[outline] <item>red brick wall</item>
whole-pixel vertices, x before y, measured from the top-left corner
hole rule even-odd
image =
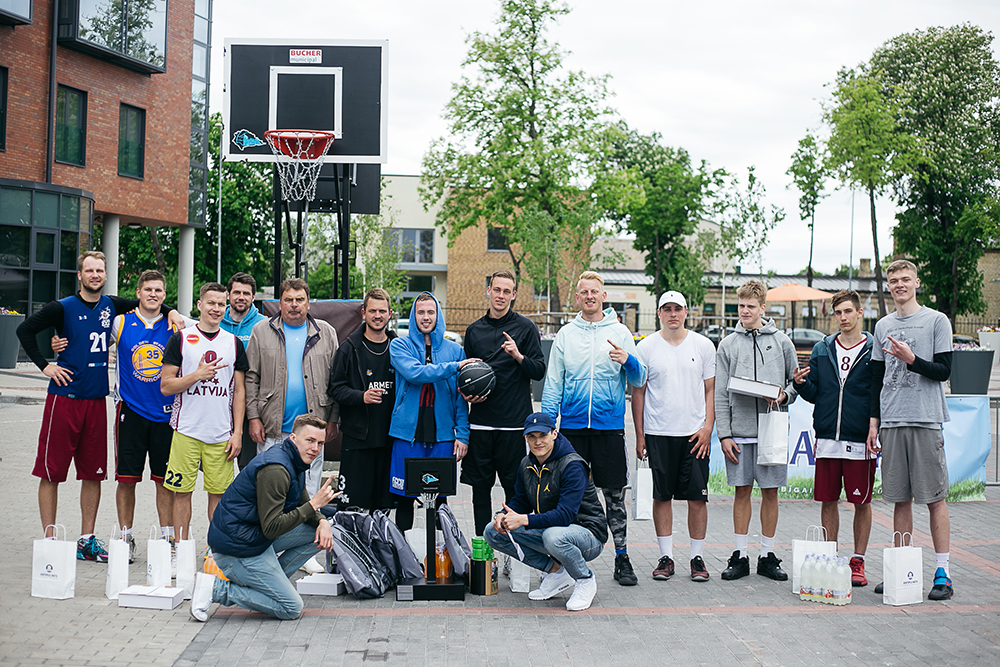
[[[147,76],[62,46],[58,47],[56,82],[87,92],[86,141],[86,167],[55,163],[53,167],[53,183],[94,192],[96,212],[122,215],[122,223],[141,222],[160,224],[186,224],[188,216],[188,174],[189,170],[191,71],[194,0],[169,0],[166,73]],[[45,182],[52,2],[34,0],[32,25],[11,29],[0,25],[0,64],[9,69],[6,151],[0,151],[0,174],[6,178]],[[121,102],[146,110],[144,179],[119,176],[117,172],[119,111]]]

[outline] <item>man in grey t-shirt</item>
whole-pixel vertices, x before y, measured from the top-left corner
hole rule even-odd
[[[944,314],[919,305],[915,296],[919,283],[916,266],[907,260],[897,260],[886,268],[887,282],[895,303],[895,312],[876,323],[873,354],[871,417],[867,444],[872,453],[882,452],[882,498],[894,503],[893,531],[912,534],[912,502],[927,504],[930,517],[930,530],[936,555],[936,568],[933,587],[929,594],[930,600],[946,600],[953,596],[953,588],[949,573],[950,523],[946,502],[949,486],[943,443],[942,423],[949,420],[943,385],[951,373],[952,327]],[[882,583],[874,591],[882,593]]]

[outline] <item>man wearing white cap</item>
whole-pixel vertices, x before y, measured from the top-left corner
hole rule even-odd
[[[636,354],[647,369],[647,384],[632,391],[632,410],[636,434],[636,452],[640,459],[648,458],[653,474],[653,518],[661,557],[652,574],[654,579],[668,580],[674,573],[672,546],[672,499],[688,501],[687,519],[690,542],[690,576],[693,581],[708,581],[709,575],[702,557],[707,527],[707,492],[711,435],[715,420],[714,403],[716,352],[710,339],[685,328],[687,306],[685,297],[677,291],[667,291],[660,297],[657,311],[662,329],[638,342]]]

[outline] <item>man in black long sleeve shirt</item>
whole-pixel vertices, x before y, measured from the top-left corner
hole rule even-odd
[[[79,559],[106,562],[106,552],[93,534],[100,498],[100,482],[106,478],[107,456],[107,432],[105,399],[109,392],[108,373],[108,350],[114,317],[135,308],[139,302],[101,294],[106,281],[106,261],[103,253],[88,250],[78,258],[79,293],[48,304],[25,320],[17,329],[18,338],[28,356],[50,380],[33,474],[39,478],[39,510],[44,530],[56,522],[58,487],[67,477],[70,461],[74,461],[81,487],[80,495],[82,522],[77,555]],[[56,363],[50,363],[41,355],[35,335],[53,326],[59,335],[67,339],[67,346]],[[172,317],[182,321],[175,313]]]
[[[950,420],[942,383],[950,376],[952,340],[951,324],[943,314],[919,305],[915,293],[920,284],[915,265],[906,260],[897,260],[886,268],[887,282],[895,304],[895,312],[876,323],[872,362],[872,390],[868,447],[873,453],[882,452],[882,498],[894,504],[893,531],[913,534],[912,502],[926,504],[930,515],[930,530],[935,551],[936,567],[933,587],[929,594],[930,600],[946,600],[953,596],[953,588],[949,573],[950,524],[946,500],[949,488],[941,423]],[[874,591],[882,593],[882,583]]]
[[[488,291],[489,307],[488,313],[467,327],[464,342],[466,357],[481,359],[492,367],[496,378],[495,386],[487,397],[466,399],[471,403],[469,452],[462,462],[461,482],[472,486],[474,519],[477,536],[481,535],[492,519],[491,490],[498,476],[508,501],[513,497],[519,462],[525,455],[525,445],[522,432],[525,418],[533,412],[531,397],[531,381],[544,378],[545,368],[537,326],[525,317],[512,311],[511,305],[516,297],[516,285],[511,271],[503,270],[492,274]]]

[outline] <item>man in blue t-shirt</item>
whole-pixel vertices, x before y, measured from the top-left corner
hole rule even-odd
[[[230,277],[227,286],[227,295],[229,304],[226,309],[221,324],[222,329],[233,334],[240,339],[246,349],[249,343],[253,327],[256,323],[266,318],[254,304],[256,292],[256,281],[249,273],[237,272]],[[242,446],[237,461],[240,470],[244,469],[257,453],[257,449],[250,436],[249,424],[245,417]]]
[[[309,289],[306,282],[298,278],[288,278],[279,286],[280,313],[255,325],[247,349],[250,368],[246,375],[247,409],[251,436],[260,453],[281,442],[290,434],[295,418],[302,414],[312,414],[327,422],[327,440],[334,436],[339,413],[337,405],[326,395],[332,361],[338,345],[337,333],[332,326],[309,315]],[[323,459],[321,455],[311,464],[306,483],[310,496],[315,495],[320,485]]]

